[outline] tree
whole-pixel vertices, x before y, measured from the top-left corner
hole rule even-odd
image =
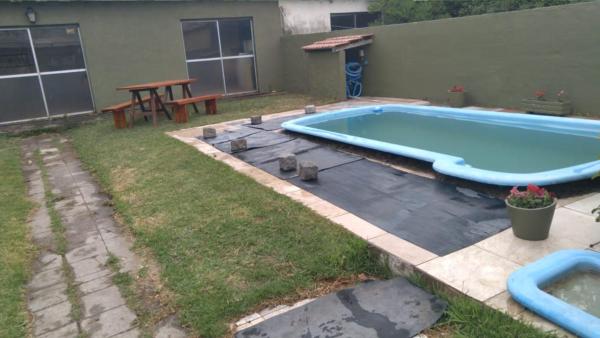
[[[417,21],[432,20],[451,17],[456,17],[517,10],[551,6],[589,1],[591,0],[450,0],[446,1],[442,0],[375,0],[369,7],[369,11],[382,13],[382,18],[380,24],[404,23]]]

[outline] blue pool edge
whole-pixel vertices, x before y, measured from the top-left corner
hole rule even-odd
[[[588,338],[600,337],[600,319],[541,290],[540,286],[545,285],[579,267],[591,268],[600,271],[600,253],[589,250],[577,250],[572,249],[558,251],[524,267],[512,273],[507,282],[508,291],[515,300],[526,308],[579,336]]]
[[[376,150],[402,156],[409,157],[433,163],[433,170],[446,175],[487,184],[506,186],[524,186],[528,184],[549,185],[562,183],[590,178],[600,171],[600,160],[554,170],[534,173],[510,173],[487,170],[471,167],[462,158],[417,148],[400,145],[313,128],[307,125],[342,118],[398,110],[407,113],[491,123],[507,126],[570,134],[591,137],[597,137],[600,130],[600,121],[560,117],[488,111],[472,109],[392,104],[390,105],[368,106],[340,110],[307,116],[284,122],[282,128],[291,131]]]

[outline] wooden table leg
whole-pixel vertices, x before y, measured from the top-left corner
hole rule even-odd
[[[133,128],[133,124],[135,112],[136,98],[136,92],[132,91],[131,94],[131,104],[130,111],[129,128]]]
[[[164,97],[170,99],[168,100],[172,101],[174,100],[174,96],[172,91],[172,87],[171,86],[167,86],[166,88],[165,86],[165,93]]]
[[[172,118],[167,108],[164,104],[161,98],[156,89],[152,89],[151,92],[151,96],[152,94],[154,95],[155,105],[155,109],[159,109],[163,111],[168,119],[171,120],[172,120]]]
[[[182,87],[182,95],[185,99],[186,95],[191,98],[192,96],[191,90],[190,89],[189,84],[183,84]],[[198,107],[197,107],[196,103],[192,103],[195,113],[199,113]]]
[[[151,107],[152,117],[153,126],[156,127],[157,127],[157,116],[156,97],[155,92],[156,91],[152,90],[150,92],[150,103]]]

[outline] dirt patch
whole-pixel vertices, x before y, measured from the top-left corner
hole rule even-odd
[[[134,184],[136,177],[136,168],[129,168],[121,166],[117,167],[112,169],[111,172],[111,181],[113,184],[113,189],[117,192],[124,192],[130,187]]]

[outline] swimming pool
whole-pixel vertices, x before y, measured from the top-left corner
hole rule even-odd
[[[483,183],[508,186],[532,184],[548,185],[590,178],[600,170],[600,139],[600,121],[570,118],[429,106],[399,105],[383,105],[347,109],[303,117],[282,123],[282,127],[287,130],[431,162],[435,170],[443,174]]]

